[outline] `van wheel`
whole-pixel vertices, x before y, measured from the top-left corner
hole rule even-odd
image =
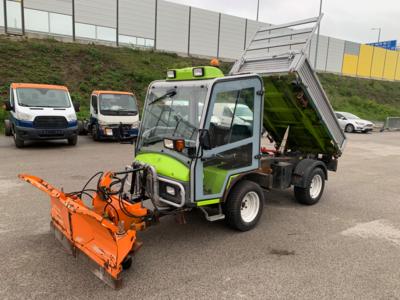
[[[70,146],[74,146],[76,145],[78,140],[78,136],[76,135],[73,136],[69,138],[68,139],[68,143]]]
[[[228,225],[233,228],[240,231],[247,231],[254,228],[257,224],[262,214],[264,199],[263,191],[259,185],[251,181],[243,180],[236,185],[229,194],[227,201],[224,205],[225,219]]]
[[[295,197],[298,202],[302,204],[309,205],[313,205],[319,202],[324,190],[325,184],[325,175],[324,171],[320,168],[315,168],[310,174],[306,181],[306,188],[298,187],[294,187],[294,191]]]
[[[6,119],[7,120],[4,120],[5,136],[11,136],[12,134],[12,129],[10,120]]]
[[[92,137],[94,141],[98,141],[99,140],[98,131],[98,126],[96,125],[92,125],[91,130],[92,128]]]
[[[18,134],[16,134],[18,133],[14,131],[14,134],[13,134],[15,146],[18,148],[23,148],[24,146],[24,140],[20,138]]]

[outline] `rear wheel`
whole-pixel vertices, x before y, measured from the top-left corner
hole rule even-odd
[[[320,199],[323,193],[325,184],[325,175],[324,171],[320,168],[315,168],[310,174],[306,181],[306,187],[302,188],[303,187],[294,187],[294,191],[295,197],[298,202],[302,204],[309,205],[313,205],[317,203]]]
[[[354,127],[352,124],[348,124],[347,126],[346,124],[345,130],[347,133],[351,133],[354,132],[355,128]]]
[[[229,194],[227,201],[224,206],[225,218],[228,225],[233,228],[240,231],[248,231],[256,226],[262,214],[264,198],[263,190],[256,183],[245,180],[238,183]]]
[[[78,136],[76,135],[73,136],[69,138],[68,139],[68,143],[70,146],[74,146],[76,145],[78,140]]]
[[[11,125],[12,127],[10,120],[6,119],[5,121],[4,119],[5,135],[7,136],[11,136],[12,134],[12,129]]]

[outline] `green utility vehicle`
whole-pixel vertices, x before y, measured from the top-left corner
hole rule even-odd
[[[144,196],[150,198],[158,211],[166,213],[173,213],[199,207],[209,221],[225,219],[231,227],[243,231],[253,228],[262,214],[265,191],[273,189],[286,189],[293,186],[295,198],[302,204],[312,205],[318,202],[322,195],[329,171],[336,171],[338,160],[342,153],[346,140],[327,98],[308,59],[307,50],[321,18],[314,18],[279,26],[260,28],[239,60],[234,65],[229,75],[225,76],[218,68],[208,66],[169,70],[166,80],[156,81],[149,86],[144,108],[144,113],[136,147],[134,167],[144,170],[137,174],[136,191],[141,190]],[[306,24],[315,24],[310,28],[293,30]],[[262,133],[266,130],[267,139],[262,138]],[[262,147],[265,139],[270,146]]]

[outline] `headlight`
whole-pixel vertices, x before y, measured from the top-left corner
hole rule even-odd
[[[76,121],[77,119],[76,114],[70,114],[66,116],[67,121],[69,122]]]
[[[140,122],[138,121],[134,122],[131,126],[133,128],[138,128],[140,126]]]
[[[31,121],[32,117],[31,115],[26,113],[20,112],[17,111],[16,116],[17,119],[23,121]]]
[[[175,188],[171,186],[166,186],[166,193],[171,194],[169,195],[175,196],[176,194]]]

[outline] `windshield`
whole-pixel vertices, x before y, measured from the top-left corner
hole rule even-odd
[[[63,90],[50,89],[42,88],[19,88],[15,91],[17,92],[18,103],[20,106],[33,107],[42,107],[63,108],[67,108],[71,106],[69,97],[67,91]]]
[[[132,115],[137,115],[138,111],[137,104],[136,100],[133,95],[125,94],[100,94],[100,113],[104,115],[123,115],[127,116]]]
[[[345,118],[350,119],[360,119],[359,117],[350,113],[344,112],[342,113],[341,113]]]
[[[177,83],[171,83],[163,82],[154,84],[150,89],[144,114],[141,138],[139,142],[139,148],[154,145],[158,148],[163,148],[163,142],[164,138],[184,138],[186,147],[194,147],[195,145],[200,121],[207,93],[207,89],[204,83],[185,82],[185,84],[180,83],[180,87]],[[183,154],[187,154],[186,150]]]

